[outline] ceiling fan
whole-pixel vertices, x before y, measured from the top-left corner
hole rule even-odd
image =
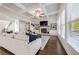
[[[35,18],[39,18],[46,17],[45,13],[40,10],[35,10],[34,15]]]

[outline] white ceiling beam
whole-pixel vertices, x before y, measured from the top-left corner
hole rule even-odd
[[[27,17],[18,12],[11,9],[7,7],[2,5],[3,7],[11,11],[11,14],[13,14],[15,18],[20,18],[23,19],[21,18],[27,19]],[[13,16],[12,15],[12,17],[13,17]]]
[[[20,11],[21,14],[26,12],[32,15],[33,14],[29,13],[25,6],[21,3],[17,4],[19,3],[15,3],[16,6],[24,10]],[[29,16],[31,17],[27,17],[30,19],[35,16]]]
[[[27,11],[27,10],[24,5],[20,3],[18,4],[19,3],[14,3],[16,6],[24,10],[20,11],[20,13],[23,13]]]
[[[49,5],[53,3],[45,3],[44,6],[42,2],[41,4],[45,7]]]
[[[16,6],[22,9],[27,9],[20,3],[14,3]]]
[[[20,11],[20,13],[22,13],[26,12],[30,14],[25,6],[21,3],[17,4],[19,3],[14,3],[16,6],[24,10]]]
[[[53,15],[58,13],[58,9],[57,11],[53,11],[50,13],[47,12],[45,6],[43,6],[41,3],[39,4],[40,6],[43,10],[43,12],[44,12],[46,16],[53,14]],[[47,4],[46,6],[49,5],[51,4]]]
[[[46,14],[49,15],[53,15],[58,14],[59,11],[53,11],[53,12]]]

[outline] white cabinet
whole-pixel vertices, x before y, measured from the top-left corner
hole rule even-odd
[[[57,35],[57,30],[49,30],[49,34],[52,35]]]

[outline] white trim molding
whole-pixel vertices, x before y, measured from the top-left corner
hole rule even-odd
[[[63,39],[58,33],[58,37],[61,43],[65,50],[68,55],[79,55],[79,54],[76,50],[72,48],[73,47],[69,45],[65,39]]]

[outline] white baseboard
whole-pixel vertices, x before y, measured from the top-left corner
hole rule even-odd
[[[58,37],[61,43],[65,50],[68,55],[79,55],[79,53],[68,44],[66,40],[64,40],[58,33]]]

